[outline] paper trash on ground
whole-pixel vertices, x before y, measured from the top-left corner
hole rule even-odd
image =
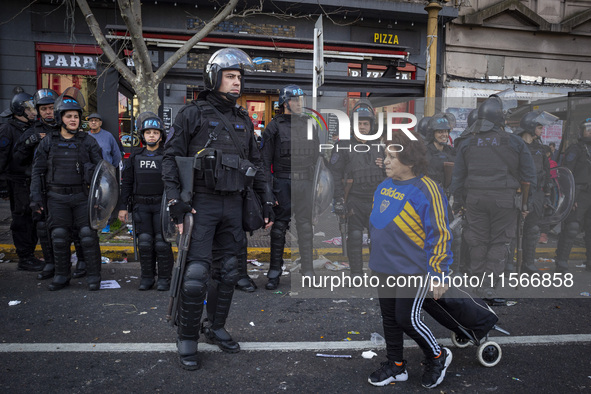
[[[100,289],[113,289],[122,288],[116,280],[103,280],[105,281],[101,281],[101,284]]]

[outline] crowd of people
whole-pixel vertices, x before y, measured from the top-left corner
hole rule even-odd
[[[372,245],[368,267],[379,278],[417,275],[435,278],[459,272],[498,277],[508,272],[536,273],[535,245],[550,230],[541,225],[553,191],[551,168],[556,167],[557,151],[541,143],[542,128],[553,120],[539,110],[525,114],[514,133],[506,128],[506,108],[501,94],[491,96],[469,115],[467,129],[454,141],[449,140],[456,118],[444,112],[421,120],[411,136],[399,132],[381,141],[386,150],[373,143],[363,152],[347,148],[346,144],[367,142],[376,129],[377,114],[369,99],[360,99],[350,111],[352,139],[338,141],[328,158],[320,153],[317,129],[309,138],[303,91],[298,85],[288,85],[280,90],[278,113],[257,142],[248,112],[236,104],[244,89],[245,71],[255,69],[249,55],[235,48],[223,48],[212,55],[204,69],[204,89],[194,101],[180,109],[168,134],[159,116],[148,111],[139,115],[135,124],[143,146],[124,161],[116,214],[124,224],[132,215],[141,269],[140,290],[171,291],[174,260],[172,248],[162,231],[162,215],[167,215],[190,240],[173,294],[179,300],[174,320],[180,364],[189,371],[200,368],[198,345],[200,334],[227,353],[240,352],[240,347],[225,328],[235,288],[251,293],[257,288],[246,272],[247,232],[244,223],[244,191],[251,187],[260,200],[263,228],[270,229],[270,262],[265,290],[277,290],[283,271],[286,234],[294,219],[302,276],[314,277],[313,254],[314,195],[319,171],[328,172],[334,180],[334,212],[345,226],[342,232],[352,277],[363,277],[363,232],[367,230]],[[85,99],[77,89],[69,88],[61,94],[42,88],[33,96],[23,93],[16,94],[0,128],[0,172],[7,175],[4,197],[10,197],[12,217],[11,228],[21,270],[39,271],[38,279],[52,279],[49,290],[66,288],[72,278],[86,276],[89,291],[100,289],[101,256],[96,224],[88,214],[89,185],[102,160],[117,167],[122,155],[111,133],[101,129],[102,117],[96,113],[89,116],[90,134],[80,130]],[[446,285],[434,286],[425,281],[420,285],[378,291],[388,358],[367,380],[376,387],[407,379],[406,362],[403,357],[403,333],[415,340],[425,355],[423,387],[439,386],[452,359],[451,351],[439,345],[420,317],[422,303],[428,293],[436,300],[447,291]],[[568,257],[577,233],[584,228],[587,251],[591,250],[591,118],[581,123],[579,142],[566,149],[562,163],[573,173],[576,186],[576,203],[564,223],[557,248],[556,272],[568,272]],[[505,304],[492,285],[478,289],[478,294],[492,305]],[[462,232],[454,232],[449,223],[457,216],[466,220]],[[516,268],[514,260],[515,241],[522,241],[523,257]],[[75,243],[79,263],[71,274],[70,246]],[[40,240],[44,261],[36,260],[33,250]],[[191,229],[183,225],[188,214],[193,218]],[[518,217],[523,218],[523,233],[519,235]],[[192,158],[188,166],[178,158]],[[591,270],[591,257],[587,257],[587,270]]]

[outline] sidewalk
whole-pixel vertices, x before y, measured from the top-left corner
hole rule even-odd
[[[315,257],[323,256],[332,261],[348,261],[342,255],[342,250],[340,244],[340,235],[337,230],[336,219],[330,212],[326,212],[321,219],[315,229],[314,243]],[[103,256],[115,261],[127,258],[129,262],[134,260],[133,241],[131,235],[123,228],[116,232],[105,234],[99,234],[101,241],[101,251]],[[0,200],[0,253],[5,254],[4,260],[17,259],[10,230],[11,217],[8,201]],[[248,258],[265,262],[269,261],[270,230],[258,230],[252,236],[248,235]],[[539,258],[554,259],[558,236],[549,234],[548,244],[539,244],[535,254]],[[297,240],[292,233],[288,231],[284,258],[289,259],[291,255],[291,246],[293,245],[297,253]],[[570,260],[585,260],[585,248],[575,245],[570,256]],[[369,248],[364,246],[364,256],[369,256]],[[37,249],[40,255],[41,248],[38,244]],[[173,249],[176,253],[176,245],[173,244]]]

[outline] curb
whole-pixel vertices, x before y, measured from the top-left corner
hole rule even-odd
[[[101,244],[101,255],[112,260],[121,260],[128,257],[128,261],[134,261],[134,253],[132,245],[123,245]],[[347,259],[342,256],[342,250],[339,246],[335,248],[318,248],[314,249],[314,257],[322,255],[327,258],[334,261],[343,261]],[[269,257],[270,253],[269,248],[253,247],[248,247],[248,259],[256,259],[260,261],[269,261]],[[13,244],[0,244],[0,252],[5,254],[4,259],[11,260],[18,259],[15,248]],[[536,249],[536,257],[555,258],[555,248],[549,248],[545,247]],[[573,248],[568,260],[586,260],[585,248]],[[289,259],[291,256],[291,249],[285,247],[284,258]],[[364,249],[363,256],[369,256],[369,249]],[[41,247],[37,244],[36,251],[41,253]],[[177,247],[173,245],[173,252],[177,253]],[[71,251],[76,251],[72,246]]]

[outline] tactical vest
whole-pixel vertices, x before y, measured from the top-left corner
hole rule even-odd
[[[312,140],[307,139],[308,118],[301,116],[292,116],[291,127],[291,166],[292,174],[300,177],[300,179],[307,179],[306,176],[310,175],[310,180],[313,176],[313,172],[319,156],[319,137],[315,128]]]
[[[573,173],[574,180],[576,185],[582,185],[591,186],[591,147],[582,142],[580,142],[575,145],[573,145],[573,149],[577,149],[577,161],[575,169]],[[566,158],[569,154],[568,149],[565,155]]]
[[[379,152],[377,147],[370,145],[370,150],[367,152],[347,152],[349,160],[345,168],[346,179],[353,179],[353,183],[349,194],[366,194],[373,195],[377,187],[386,177],[383,169],[379,168],[375,163],[377,158],[383,158],[383,153]]]
[[[543,182],[545,177],[544,164],[544,160],[548,161],[542,144],[536,141],[535,141],[527,145],[531,154],[535,166],[536,172],[536,176],[538,187],[538,189],[544,186]]]
[[[90,162],[90,157],[87,150],[83,148],[83,142],[87,135],[86,133],[79,132],[72,138],[68,140],[63,139],[57,131],[51,134],[51,146],[48,159],[48,175],[47,182],[49,185],[72,186],[84,185],[84,163]]]
[[[164,185],[162,179],[162,165],[163,153],[161,149],[151,152],[144,148],[140,154],[134,156],[134,187],[133,191],[135,195],[147,196],[162,195],[164,189]]]
[[[288,178],[291,171],[291,115],[280,114],[272,121],[276,122],[277,129],[277,133],[275,137],[275,143],[273,155],[273,171],[275,176]]]
[[[509,135],[505,132],[490,131],[476,134],[464,143],[468,144],[465,155],[465,159],[468,173],[466,178],[465,185],[465,189],[493,189],[497,190],[504,189],[518,189],[520,185],[519,181],[511,173],[518,173],[519,159],[518,153],[511,149],[509,143]]]
[[[199,126],[192,133],[188,152],[189,156],[194,156],[206,146],[222,153],[222,157],[217,159],[215,173],[224,179],[219,182],[224,184],[224,192],[233,192],[242,190],[244,186],[243,177],[239,172],[240,152],[227,131],[224,129],[223,122],[210,103],[205,100],[197,100],[193,102],[199,109],[200,113]],[[226,118],[233,127],[233,131],[240,148],[245,157],[249,157],[249,142],[253,135],[252,124],[246,112],[241,108],[237,116],[231,115]],[[194,191],[204,191],[204,188],[210,189],[205,182],[205,177],[202,171],[196,170],[194,177]],[[218,131],[217,136],[213,135],[217,127]]]
[[[441,185],[445,184],[444,183],[444,162],[455,162],[455,153],[451,147],[445,145],[442,151],[437,150],[433,143],[428,144],[428,159],[429,157],[428,176]]]

